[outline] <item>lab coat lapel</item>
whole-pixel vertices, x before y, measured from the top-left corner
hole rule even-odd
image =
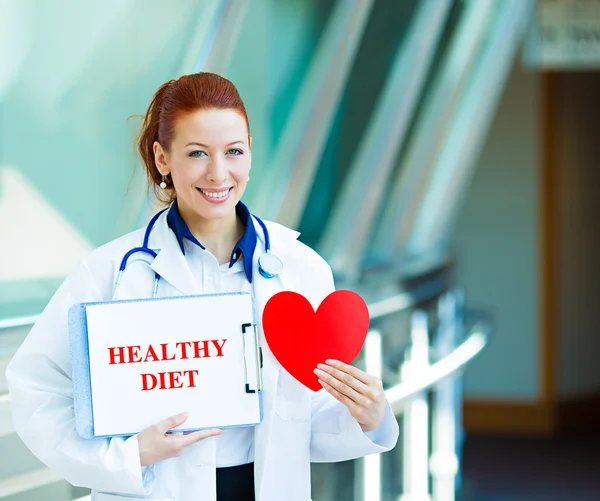
[[[256,281],[254,287],[255,296],[261,343],[263,354],[263,421],[255,430],[255,480],[257,492],[260,491],[271,433],[271,429],[273,421],[279,374],[279,365],[265,341],[264,332],[262,328],[262,314],[267,301],[275,294],[286,289],[281,276],[270,279],[263,278],[258,272],[258,264],[255,256],[253,267]]]
[[[256,306],[264,363],[262,372],[263,378],[263,421],[255,430],[255,451],[254,455],[255,467],[255,479],[257,499],[260,499],[261,485],[264,473],[270,443],[280,369],[279,364],[273,355],[266,342],[262,326],[262,315],[267,302],[276,293],[286,290],[289,285],[284,272],[279,276],[269,279],[262,277],[259,272],[258,263],[258,258],[264,251],[264,239],[261,229],[257,228],[257,233],[259,237],[253,260],[253,278]],[[273,228],[270,232],[272,251],[281,258],[285,265],[285,245],[280,245],[291,235],[294,240],[298,233],[292,232],[288,235],[280,235]]]
[[[255,450],[254,455],[256,492],[260,494],[270,442],[275,406],[279,374],[279,364],[267,345],[262,328],[262,313],[267,302],[274,294],[288,289],[290,285],[284,271],[280,276],[267,280],[259,274],[258,257],[264,252],[265,244],[262,229],[255,223],[259,240],[253,256],[253,278],[255,302],[264,362],[262,373],[263,377],[263,421],[255,430]],[[151,266],[165,280],[185,295],[199,293],[195,281],[175,236],[167,225],[166,217],[162,216],[157,222],[151,238],[149,246],[154,249],[160,249]],[[281,258],[285,267],[286,257],[286,242],[297,239],[298,233],[276,225],[270,225],[270,232],[272,251]],[[207,462],[214,457],[215,451],[212,447],[205,451]]]
[[[184,255],[174,234],[168,226],[165,213],[158,220],[150,238],[149,246],[157,250],[158,255],[151,264],[151,268],[161,276],[161,279],[167,282],[184,295],[198,294],[199,290]],[[160,284],[159,286],[159,296],[160,294]]]

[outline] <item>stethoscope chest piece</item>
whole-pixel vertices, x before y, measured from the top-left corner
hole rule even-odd
[[[275,277],[282,273],[283,269],[283,264],[281,260],[275,255],[268,251],[259,256],[258,260],[258,264],[259,272],[264,278],[270,279]]]

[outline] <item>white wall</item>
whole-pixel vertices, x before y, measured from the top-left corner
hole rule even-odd
[[[540,390],[539,329],[539,277],[538,268],[539,240],[538,125],[539,109],[537,76],[516,65],[510,77],[471,186],[465,199],[452,242],[458,258],[457,282],[466,287],[467,300],[470,305],[482,306],[493,313],[495,330],[491,343],[466,371],[466,396],[486,399],[535,400]]]

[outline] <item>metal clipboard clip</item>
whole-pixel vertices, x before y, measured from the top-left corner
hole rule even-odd
[[[261,371],[263,364],[262,348],[259,346],[258,329],[256,324],[244,323],[241,327],[243,336],[244,360],[246,383],[246,393],[254,393],[262,391],[263,388]],[[247,333],[251,328],[254,334],[253,339],[255,351],[256,380],[257,384],[257,388],[252,390],[249,383],[248,364],[247,360],[246,343],[247,343],[246,339]]]

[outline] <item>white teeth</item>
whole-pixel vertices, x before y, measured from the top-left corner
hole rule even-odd
[[[208,192],[204,190],[200,189],[201,192],[207,196],[211,197],[212,198],[222,198],[226,196],[229,192],[229,189],[219,192]]]

